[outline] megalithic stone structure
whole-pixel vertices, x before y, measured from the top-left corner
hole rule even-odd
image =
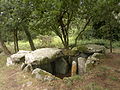
[[[77,65],[76,61],[73,61],[72,64],[71,72],[71,76],[72,76],[76,75],[77,71]]]
[[[78,73],[79,75],[83,75],[86,71],[86,68],[85,63],[86,59],[81,57],[79,57],[78,60]]]

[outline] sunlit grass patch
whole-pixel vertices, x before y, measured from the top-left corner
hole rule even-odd
[[[6,65],[6,62],[7,56],[3,54],[5,53],[1,53],[0,56],[0,68],[1,68]]]

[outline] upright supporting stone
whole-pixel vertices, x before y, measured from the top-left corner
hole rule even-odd
[[[86,59],[81,57],[79,57],[78,60],[78,73],[79,75],[83,75],[86,71],[85,62]]]
[[[58,74],[67,74],[68,70],[68,64],[64,58],[61,58],[55,62],[55,73]]]
[[[71,77],[72,76],[76,75],[77,69],[77,64],[74,60],[72,63],[71,73]]]

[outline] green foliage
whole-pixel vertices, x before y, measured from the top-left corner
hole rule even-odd
[[[0,16],[2,21],[1,24],[1,31],[3,35],[5,40],[7,41],[9,40],[10,41],[14,39],[11,39],[13,36],[12,32],[15,30],[19,31],[19,36],[17,36],[21,39],[23,39],[23,37],[21,37],[25,34],[23,32],[21,33],[22,30],[25,29],[26,25],[28,25],[30,20],[32,20],[31,18],[31,16],[32,18],[31,13],[33,9],[31,5],[32,4],[21,2],[23,1],[18,1],[14,0],[10,1],[12,0],[8,1],[10,0],[7,1],[1,0],[1,4],[0,8],[1,8],[0,12],[2,13]],[[6,39],[7,36],[7,40]]]
[[[90,38],[92,39],[87,39],[79,40],[78,45],[83,45],[90,44],[94,44],[103,45],[107,48],[109,48],[109,40],[103,39],[96,39]],[[120,42],[118,41],[114,41],[113,44],[113,48],[119,48],[120,46]]]
[[[78,47],[74,47],[70,52],[70,56],[71,54],[74,55],[77,53],[78,48],[81,48],[81,51],[87,50],[86,49],[84,46],[84,45],[89,44],[100,44],[101,46],[101,44],[109,48],[108,45],[109,45],[109,41],[108,40],[98,39],[92,39],[90,40],[80,40],[78,44],[79,47],[77,48]],[[61,41],[58,36],[54,36],[53,38],[52,36],[52,42],[51,43],[47,43],[43,45],[42,41],[38,38],[33,40],[36,48],[49,47],[63,48],[62,42]],[[30,50],[30,46],[28,41],[24,40],[19,40],[19,46],[20,50]],[[7,46],[10,50],[11,51],[13,52],[13,47],[14,43],[12,42],[8,42],[10,43],[6,43]],[[113,48],[120,48],[120,42],[113,42]],[[73,42],[74,38],[73,39],[72,37],[71,42]],[[68,52],[67,53],[68,55]]]
[[[84,46],[86,45],[81,45],[77,47],[77,51],[78,50],[81,52],[86,52],[87,51],[87,47]]]
[[[62,41],[57,42],[58,43],[56,46],[64,47],[68,48],[69,44],[74,44],[74,42],[77,36],[81,39],[87,38],[88,39],[92,37],[96,38],[100,38],[101,40],[96,41],[88,40],[83,41],[79,40],[79,43],[91,43],[96,42],[101,44],[105,44],[106,47],[108,47],[108,41],[102,40],[103,39],[108,39],[112,38],[112,40],[119,40],[120,34],[119,36],[120,31],[119,22],[119,12],[120,8],[118,4],[120,2],[117,0],[102,0],[104,1],[98,0],[16,0],[0,0],[1,5],[0,6],[0,20],[3,22],[0,22],[0,31],[2,34],[2,38],[6,41],[13,41],[13,31],[17,29],[18,33],[19,40],[26,40],[25,34],[23,31],[27,29],[32,33],[32,38],[36,38],[39,34],[46,35],[52,35],[56,34],[60,39]],[[44,47],[49,47],[49,44],[44,41],[42,42]],[[53,47],[55,45],[57,40],[52,40],[55,41],[50,44],[50,47]],[[114,47],[119,46],[119,43],[117,43],[112,46]],[[83,32],[80,34],[81,30]],[[87,21],[89,21],[88,25]],[[61,44],[62,42],[63,46]],[[37,44],[40,45],[42,44]]]
[[[96,10],[96,16],[97,16],[93,21],[93,36],[97,38],[110,39],[112,38],[112,40],[119,40],[119,33],[120,29],[119,24],[119,15],[118,17],[120,7],[119,7],[118,3],[120,2],[118,0],[112,1],[114,0],[108,0],[106,1],[98,1],[98,7],[97,9],[99,10]]]

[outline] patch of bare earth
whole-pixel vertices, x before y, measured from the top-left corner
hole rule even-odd
[[[90,71],[90,72],[86,74],[82,77],[83,79],[83,81],[74,82],[73,87],[75,84],[77,88],[75,89],[80,90],[78,89],[83,90],[107,90],[105,89],[110,90],[120,90],[120,53],[115,53],[115,52],[111,54],[109,52],[106,56],[102,61],[102,64],[101,64],[94,69]]]
[[[45,82],[39,81],[32,77],[30,73],[26,73],[22,71],[21,71],[19,66],[0,68],[0,90],[120,90],[120,53],[114,53],[110,54],[108,53],[104,59],[103,58],[102,63],[89,72],[85,74],[86,75],[80,77],[80,79],[71,81],[72,82],[65,82],[62,80],[57,80],[49,82]]]

